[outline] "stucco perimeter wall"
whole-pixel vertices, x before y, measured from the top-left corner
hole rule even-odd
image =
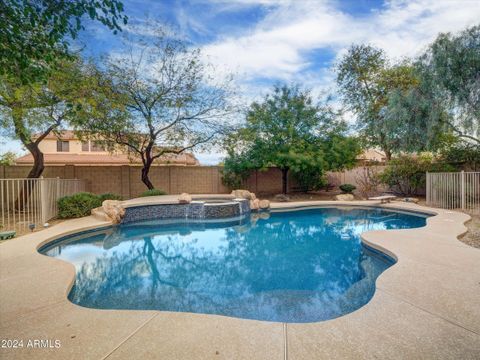
[[[43,174],[44,178],[82,179],[87,181],[87,190],[96,193],[112,192],[120,194],[126,198],[134,198],[147,189],[141,180],[141,166],[79,166],[65,165],[63,166],[46,166]],[[195,194],[230,193],[229,189],[222,184],[221,168],[214,166],[157,166],[150,169],[149,177],[156,188],[164,190],[170,194],[178,194],[184,192]],[[0,166],[0,178],[10,179],[26,177],[31,166]]]
[[[141,181],[141,166],[84,166],[62,165],[60,166],[47,166],[43,174],[45,178],[83,179],[87,181],[87,190],[96,193],[112,192],[120,194],[125,198],[136,197],[147,188]],[[194,194],[208,194],[229,193],[230,189],[222,184],[222,167],[214,166],[156,166],[151,168],[149,176],[155,187],[164,190],[170,194],[179,194],[183,192]],[[281,171],[276,168],[270,168],[264,171],[255,171],[246,182],[245,188],[258,194],[274,194],[282,192]],[[344,172],[328,173],[329,181],[337,185],[344,183],[350,183],[356,185],[364,168],[361,167]],[[0,178],[25,178],[30,168],[29,166],[0,166]],[[289,177],[289,191],[296,191],[298,187],[294,179]]]

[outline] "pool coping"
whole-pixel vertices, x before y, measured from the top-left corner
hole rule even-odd
[[[307,324],[277,323],[200,314],[133,310],[103,310],[83,308],[68,301],[67,296],[74,282],[75,270],[72,264],[39,254],[36,249],[65,235],[112,225],[108,222],[89,217],[66,221],[47,229],[20,237],[0,245],[0,330],[3,338],[37,339],[42,338],[59,339],[63,345],[59,348],[39,349],[0,349],[0,355],[6,357],[65,358],[80,354],[87,358],[131,358],[132,354],[144,358],[155,358],[163,354],[165,358],[230,358],[251,359],[286,358],[305,359],[333,357],[349,358],[398,357],[475,358],[480,352],[480,251],[462,243],[456,239],[467,231],[464,225],[471,217],[463,213],[420,206],[412,203],[396,202],[381,205],[375,201],[310,201],[306,202],[272,203],[272,211],[309,207],[342,206],[363,206],[432,214],[424,228],[370,231],[362,234],[362,240],[365,244],[398,260],[377,278],[376,291],[369,303],[351,313],[335,319]],[[147,199],[144,204],[151,204],[160,199]],[[161,340],[154,334],[164,334]],[[135,200],[134,204],[141,205],[141,200]]]

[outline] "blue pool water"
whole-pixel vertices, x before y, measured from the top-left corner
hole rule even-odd
[[[213,223],[209,222],[198,223],[152,221],[119,226],[66,238],[41,251],[45,254],[67,261],[76,266],[76,282],[69,296],[72,302],[86,307],[106,309],[152,309],[170,311],[216,314],[242,318],[288,322],[310,322],[331,319],[356,310],[369,301],[375,290],[375,280],[382,272],[393,264],[393,260],[361,244],[360,234],[368,230],[413,228],[424,226],[426,217],[377,209],[346,208],[311,209],[265,214],[258,218]]]

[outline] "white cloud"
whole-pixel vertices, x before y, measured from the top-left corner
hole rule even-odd
[[[205,46],[203,50],[217,66],[226,67],[240,74],[246,82],[259,77],[279,79],[285,81],[298,80],[299,74],[310,65],[308,51],[325,48],[340,54],[352,43],[369,43],[382,48],[393,58],[418,55],[440,32],[457,31],[476,23],[480,17],[480,2],[467,0],[461,1],[418,0],[409,2],[401,1],[391,1],[379,10],[373,12],[367,16],[355,17],[336,8],[333,1],[287,1],[267,2],[271,9],[267,16],[252,29],[239,36],[227,36]],[[258,5],[261,1],[237,1],[237,3]]]
[[[209,1],[229,8],[261,5],[268,8],[267,15],[253,27],[246,29],[240,34],[221,36],[215,42],[205,45],[202,50],[210,62],[217,66],[218,71],[217,76],[221,77],[230,71],[237,74],[238,91],[243,97],[243,101],[247,104],[262,97],[270,90],[272,81],[297,82],[303,86],[312,89],[314,96],[335,90],[335,74],[329,65],[311,63],[316,60],[311,51],[327,51],[334,54],[334,62],[340,58],[352,43],[368,43],[383,49],[391,59],[397,59],[419,55],[440,32],[457,32],[480,21],[480,2],[472,0],[415,0],[411,1],[391,0],[379,9],[373,10],[368,14],[357,16],[343,12],[337,7],[337,3],[329,0],[315,1],[299,1],[237,0],[226,2],[222,0]],[[202,162],[211,164],[220,159],[220,154],[199,155]],[[354,120],[354,114],[347,112],[343,117],[351,124]],[[334,99],[334,105],[339,108],[338,99]]]

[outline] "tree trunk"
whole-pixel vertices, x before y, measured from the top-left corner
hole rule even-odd
[[[149,190],[150,190],[154,189],[154,185],[151,182],[148,175],[152,162],[151,160],[148,160],[144,162],[144,166],[143,166],[141,174],[141,178],[142,182],[146,185]]]
[[[35,141],[33,141],[24,125],[24,113],[22,108],[12,108],[12,115],[15,131],[15,133],[22,143],[29,151],[32,155],[33,159],[33,165],[27,176],[28,179],[35,179],[40,177],[44,170],[44,156],[39,148],[38,143],[53,130],[55,126],[51,126]],[[15,202],[15,209],[18,211],[23,211],[26,204],[34,187],[34,180],[28,180],[23,182],[22,188]]]
[[[36,178],[40,177],[43,172],[44,168],[44,157],[37,144],[46,136],[50,133],[54,126],[49,127],[37,140],[38,141],[33,141],[30,135],[30,132],[25,128],[24,119],[24,112],[22,108],[19,108],[12,108],[12,116],[14,125],[15,133],[18,138],[22,143],[29,151],[32,155],[34,161],[33,166],[29,173],[27,177],[30,178]]]
[[[27,178],[39,178],[42,174],[44,170],[44,156],[42,152],[40,150],[37,143],[33,142],[29,142],[31,143],[25,144],[25,145],[32,155],[34,161],[33,166],[27,176]]]
[[[389,149],[384,149],[385,157],[386,155],[386,160],[387,162],[391,160],[392,154],[391,150]]]
[[[282,173],[282,192],[285,196],[287,194],[288,186],[288,174],[289,168],[287,167],[288,168],[283,168],[281,169]]]
[[[44,170],[44,158],[43,154],[40,150],[37,143],[33,142],[24,145],[29,150],[33,157],[34,162],[33,166],[27,176],[28,179],[35,179],[40,177]],[[22,211],[29,198],[31,193],[34,186],[34,180],[29,181],[23,181],[23,185],[21,190],[15,202],[15,209],[18,211]]]

